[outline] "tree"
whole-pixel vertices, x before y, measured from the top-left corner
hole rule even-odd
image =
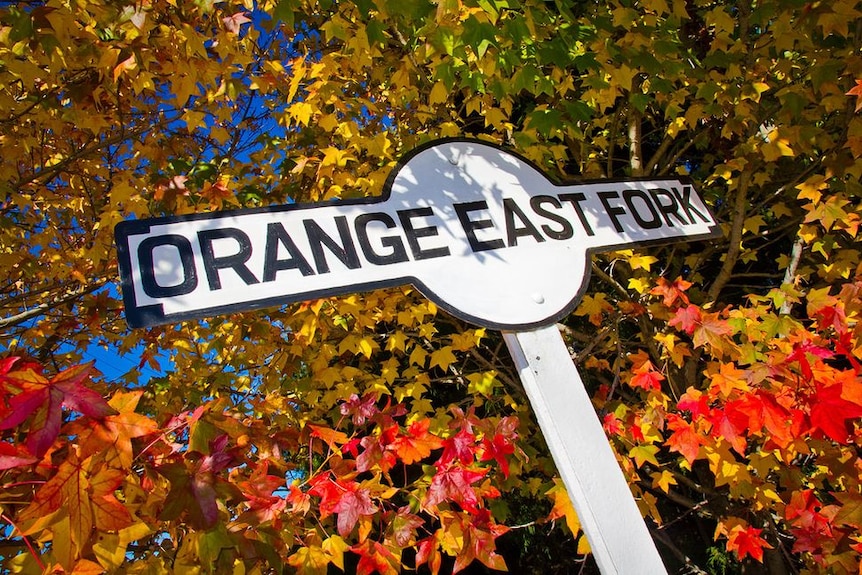
[[[568,179],[689,173],[725,227],[725,240],[596,256],[590,288],[578,310],[560,324],[626,474],[669,566],[722,573],[858,572],[860,560],[860,390],[862,275],[856,238],[860,222],[862,22],[859,3],[649,1],[588,3],[515,0],[178,2],[72,2],[5,3],[0,9],[0,346],[0,474],[4,569],[17,572],[297,571],[301,573],[493,570],[568,572],[588,549],[498,334],[450,319],[409,286],[144,330],[127,330],[117,289],[113,226],[127,218],[377,194],[400,155],[431,139],[466,134],[511,146],[555,177]],[[140,358],[139,369],[109,381],[87,360],[95,346]]]

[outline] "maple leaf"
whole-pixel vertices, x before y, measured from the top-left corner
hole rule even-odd
[[[573,537],[576,537],[581,529],[580,522],[569,496],[565,486],[559,478],[554,478],[552,487],[545,494],[554,502],[551,511],[546,519],[552,521],[563,517]]]
[[[135,412],[143,391],[138,390],[129,392],[118,391],[107,404],[116,411],[116,415],[108,415],[103,420],[88,424],[81,430],[79,425],[75,427],[81,440],[81,450],[82,456],[88,456],[110,447],[116,458],[116,465],[124,469],[128,469],[132,467],[133,453],[132,439],[143,437],[157,432],[159,428],[156,422],[145,416]]]
[[[480,461],[486,461],[495,460],[499,465],[504,477],[508,478],[509,474],[509,467],[508,456],[514,454],[515,448],[512,436],[507,436],[501,433],[495,433],[491,439],[484,437],[481,443]]]
[[[397,462],[397,458],[394,452],[390,447],[398,433],[398,424],[392,424],[383,431],[379,437],[373,436],[369,436],[363,437],[359,444],[365,449],[356,459],[356,469],[360,472],[371,470],[376,466],[385,473],[391,469]]]
[[[415,538],[416,530],[424,525],[424,520],[420,517],[410,512],[409,506],[400,507],[393,518],[389,528],[397,547],[404,548],[411,545]]]
[[[462,514],[444,516],[443,523],[445,531],[454,534],[460,534],[460,537],[456,537],[455,556],[455,562],[453,568],[453,574],[461,572],[469,566],[474,560],[478,560],[491,569],[501,571],[507,571],[506,563],[501,556],[496,553],[495,540],[498,535],[504,533],[505,529],[497,530],[490,522],[490,513],[486,510],[478,510],[468,515]]]
[[[287,502],[286,498],[274,495],[274,491],[285,488],[285,478],[268,474],[268,463],[264,461],[258,464],[254,469],[248,479],[237,483],[248,506],[251,513],[261,522],[271,521],[277,518],[281,512],[285,509]],[[301,491],[297,489],[290,492]]]
[[[692,340],[695,346],[699,347],[709,344],[714,353],[725,354],[733,348],[733,344],[726,336],[730,335],[733,331],[730,325],[724,320],[720,318],[718,313],[702,313],[700,323],[694,330]]]
[[[760,535],[763,530],[746,525],[735,525],[727,535],[728,539],[726,546],[728,551],[735,552],[740,561],[749,556],[761,563],[763,559],[763,550],[773,548]]]
[[[339,446],[349,442],[349,437],[343,432],[319,425],[309,424],[310,433],[311,437],[315,437],[321,439],[334,451],[339,451]]]
[[[667,414],[667,428],[673,432],[666,441],[666,444],[671,451],[679,453],[684,456],[690,466],[697,457],[700,446],[705,443],[705,438],[698,432],[693,423],[689,423],[684,419],[675,414]]]
[[[367,538],[363,543],[354,546],[349,549],[360,556],[356,569],[357,575],[370,575],[375,572],[381,575],[399,575],[401,568],[400,550],[397,550],[398,555],[393,554],[393,550],[376,541]]]
[[[341,404],[339,408],[341,414],[347,416],[351,416],[352,421],[356,426],[364,424],[366,420],[374,416],[379,410],[376,405],[377,397],[375,394],[367,394],[360,399],[357,394],[352,394],[348,400]]]
[[[29,465],[38,461],[38,459],[31,456],[20,447],[5,441],[0,441],[0,471]]]
[[[589,321],[596,326],[600,325],[604,314],[613,312],[614,309],[610,302],[607,301],[607,296],[603,293],[599,293],[594,296],[590,295],[585,295],[573,314],[580,316],[588,316]]]
[[[463,465],[467,465],[473,462],[475,457],[475,445],[476,439],[475,435],[466,429],[462,429],[455,435],[442,441],[444,449],[439,461],[439,465],[445,465],[453,461],[458,461]]]
[[[709,414],[709,405],[706,394],[693,387],[689,387],[686,391],[680,398],[677,404],[678,409],[690,412],[693,420],[702,415]]]
[[[432,536],[424,539],[418,542],[415,561],[417,570],[422,565],[426,564],[433,575],[438,575],[442,564],[442,556],[439,549],[439,543],[436,538]]]
[[[430,455],[432,451],[440,448],[443,444],[442,440],[438,437],[428,432],[431,421],[428,418],[412,422],[405,432],[398,435],[393,439],[391,445],[387,448],[394,451],[399,458],[406,464],[411,464],[419,461]]]
[[[632,371],[633,375],[628,383],[633,387],[640,388],[648,391],[661,389],[661,383],[665,378],[661,373],[656,370],[650,361],[646,361]]]
[[[48,450],[57,438],[62,422],[62,407],[65,406],[95,419],[100,419],[117,413],[99,394],[83,385],[93,367],[93,361],[64,370],[48,380],[35,371],[28,370],[13,381],[21,384],[21,391],[9,399],[8,404],[11,412],[0,423],[0,430],[16,427],[32,415],[26,444],[28,449],[34,456],[41,458]],[[5,376],[7,381],[11,378],[8,371]]]
[[[467,509],[475,509],[479,502],[478,497],[472,485],[484,477],[489,469],[483,469],[479,471],[475,471],[453,464],[439,465],[428,489],[423,505],[427,507],[432,507],[448,500],[457,502]]]
[[[749,419],[748,428],[750,433],[759,433],[765,427],[769,434],[769,439],[780,446],[788,446],[798,434],[798,429],[801,425],[804,417],[801,412],[790,410],[777,402],[775,396],[762,390],[758,390],[755,394],[748,394],[733,403],[733,409],[745,414]]]
[[[846,91],[846,95],[855,96],[857,98],[856,102],[855,111],[858,112],[862,109],[862,80],[856,79],[856,85],[847,92]]]
[[[712,433],[727,440],[735,451],[741,455],[745,454],[747,445],[747,441],[745,437],[745,433],[750,420],[746,414],[736,409],[736,404],[728,403],[724,409],[715,409],[711,411],[708,419],[712,425]]]
[[[330,561],[330,557],[321,547],[315,546],[309,546],[305,547],[301,547],[294,553],[287,558],[287,563],[296,570],[297,575],[326,575]]]
[[[718,373],[710,373],[710,388],[712,398],[716,396],[715,391],[717,391],[719,396],[729,397],[734,390],[746,391],[750,388],[744,378],[747,374],[746,371],[737,369],[732,363],[721,362]]]
[[[862,405],[849,401],[842,397],[843,385],[822,386],[812,398],[810,404],[810,420],[813,427],[819,429],[830,438],[838,443],[845,444],[849,441],[850,437],[848,430],[848,420],[862,417]]]
[[[699,307],[694,305],[689,305],[678,308],[668,323],[671,326],[676,327],[691,336],[697,327],[701,322],[701,312]]]
[[[371,500],[369,489],[360,488],[355,483],[351,483],[340,494],[337,501],[331,509],[337,514],[337,526],[338,532],[341,537],[347,537],[354,527],[360,516],[366,516],[373,515],[377,512],[377,508]]]
[[[60,465],[55,475],[39,488],[30,504],[18,517],[23,523],[47,516],[61,508],[68,513],[70,524],[70,536],[76,549],[81,549],[90,538],[94,527],[104,531],[117,531],[131,524],[132,519],[128,509],[117,499],[115,493],[124,480],[126,472],[106,467],[103,462],[93,457],[81,461],[73,451]]]
[[[239,34],[241,25],[253,21],[248,17],[248,13],[243,12],[239,12],[231,16],[223,17],[222,21],[229,33],[235,34]]]
[[[663,277],[659,277],[656,281],[657,286],[650,290],[650,294],[662,296],[663,300],[663,304],[667,307],[671,307],[678,302],[686,305],[690,302],[685,292],[692,284],[679,277],[672,282]]]

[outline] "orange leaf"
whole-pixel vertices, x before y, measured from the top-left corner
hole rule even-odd
[[[862,109],[862,79],[855,79],[856,85],[847,92],[846,95],[855,96],[857,97],[856,105],[855,109],[856,113]]]

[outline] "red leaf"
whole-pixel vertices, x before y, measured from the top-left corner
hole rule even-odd
[[[747,442],[745,437],[749,422],[749,417],[741,411],[737,410],[735,402],[731,402],[726,405],[725,409],[715,409],[710,413],[709,420],[712,425],[712,430],[713,434],[724,438],[729,442],[734,450],[741,455],[745,454]]]
[[[843,385],[838,384],[821,388],[815,395],[811,403],[810,418],[812,426],[819,429],[837,443],[847,444],[849,437],[847,424],[848,420],[862,417],[862,406],[846,400],[842,396]]]
[[[448,500],[459,503],[466,509],[475,509],[478,504],[478,498],[476,492],[471,486],[484,477],[488,470],[474,471],[456,465],[450,464],[438,468],[429,487],[424,503],[428,507],[434,506]]]
[[[732,529],[728,535],[727,549],[736,553],[738,558],[741,560],[749,556],[762,563],[764,548],[773,548],[765,540],[760,537],[763,529],[755,528],[750,526],[744,527],[737,525]]]
[[[462,429],[455,436],[448,438],[443,441],[444,450],[439,461],[439,465],[446,465],[452,461],[456,460],[463,465],[468,465],[474,461],[475,453],[475,436],[466,429]]]
[[[83,385],[84,381],[88,380],[94,364],[92,361],[69,369],[59,373],[50,381],[50,385],[62,392],[63,404],[67,407],[95,419],[101,419],[109,415],[116,415],[117,411],[110,406],[99,394]]]
[[[509,469],[508,456],[514,453],[515,447],[511,438],[507,437],[500,433],[496,433],[490,440],[486,437],[482,440],[481,445],[482,449],[480,459],[482,461],[496,460],[504,476],[508,479],[509,473]]]
[[[92,368],[92,362],[68,369],[58,374],[49,381],[30,368],[32,364],[25,370],[14,372],[8,371],[3,375],[4,386],[8,388],[10,384],[21,391],[8,400],[10,413],[0,422],[0,429],[8,429],[19,425],[32,415],[26,445],[32,454],[40,458],[45,454],[57,438],[62,422],[62,406],[64,405],[85,415],[98,419],[116,413],[101,396],[83,385]],[[15,362],[4,362],[4,368],[14,367]]]
[[[679,308],[668,322],[670,326],[676,327],[691,336],[695,329],[701,322],[701,313],[699,308],[693,304],[688,306]]]
[[[360,488],[354,483],[349,485],[347,489],[342,492],[336,504],[334,505],[333,510],[337,515],[337,528],[340,536],[346,539],[361,516],[373,515],[377,512],[377,508],[372,502],[369,494],[369,490]]]
[[[38,459],[30,456],[17,446],[6,442],[0,442],[0,470],[4,470],[29,465],[38,461]]]
[[[648,391],[661,389],[661,383],[665,378],[660,372],[656,371],[653,365],[650,361],[645,361],[639,366],[632,370],[633,375],[629,383],[633,387],[644,389]]]
[[[350,415],[355,426],[364,424],[366,420],[374,416],[379,410],[376,405],[377,397],[373,394],[366,394],[361,400],[357,394],[352,394],[349,399],[340,406],[340,411],[342,415]]]

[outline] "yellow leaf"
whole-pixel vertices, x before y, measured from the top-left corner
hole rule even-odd
[[[369,335],[360,339],[357,344],[357,348],[360,353],[366,357],[370,359],[373,352],[375,348],[379,349],[379,345]]]
[[[412,351],[410,355],[409,360],[410,364],[418,365],[424,367],[426,359],[428,354],[420,347],[416,346]]]
[[[126,546],[121,546],[119,536],[115,534],[103,533],[99,533],[97,540],[93,545],[93,551],[98,562],[107,570],[116,570],[125,560]]]
[[[318,120],[317,125],[324,130],[328,132],[334,131],[338,126],[338,119],[337,115],[333,113],[334,114],[327,114],[323,116]]]
[[[287,563],[295,569],[298,575],[325,575],[330,561],[330,555],[324,551],[321,547],[313,546],[301,548],[287,559]]]
[[[287,97],[287,102],[293,101],[301,82],[305,75],[305,62],[304,58],[297,58],[293,63],[292,70],[292,74]]]
[[[781,157],[793,157],[795,154],[791,147],[788,139],[780,137],[778,129],[773,129],[767,136],[768,141],[761,146],[761,151],[766,161],[771,162],[775,161]]]
[[[629,451],[628,455],[631,459],[633,457],[638,468],[642,467],[644,463],[648,462],[659,467],[659,463],[655,456],[659,452],[659,447],[655,445],[649,444],[647,445],[638,445],[634,447]]]
[[[306,126],[308,125],[314,110],[311,104],[304,102],[298,102],[288,107],[288,112],[293,119],[299,124]]]
[[[628,282],[628,288],[636,291],[641,294],[643,294],[650,289],[650,284],[648,279],[644,278],[630,278]]]
[[[349,549],[349,545],[338,535],[332,535],[322,543],[322,548],[329,556],[332,563],[341,570],[344,571],[344,553]]]
[[[479,394],[487,397],[491,395],[495,386],[498,382],[496,378],[497,372],[492,370],[480,373],[475,373],[467,375],[468,383],[468,393],[473,394]]]
[[[553,507],[547,519],[552,520],[564,517],[565,521],[573,536],[577,536],[581,528],[579,520],[563,483],[559,478],[555,478],[553,487],[545,493],[553,500]]]
[[[659,260],[652,256],[644,256],[634,255],[628,260],[629,264],[632,269],[643,269],[649,271],[652,264],[657,262]]]
[[[663,470],[659,473],[654,473],[650,476],[653,478],[653,488],[658,487],[667,494],[671,485],[677,485],[677,482],[672,473],[667,470]]]
[[[439,366],[442,370],[447,370],[449,366],[457,360],[456,356],[453,354],[451,346],[445,346],[432,352],[429,367]]]
[[[433,87],[428,97],[428,103],[432,106],[448,102],[449,92],[444,82],[438,80]]]
[[[825,175],[815,175],[810,177],[804,182],[796,186],[799,191],[797,198],[801,200],[807,199],[812,201],[814,203],[818,203],[822,196],[822,190],[827,188],[827,181],[831,174],[827,174]]]
[[[407,336],[401,331],[396,331],[388,336],[387,340],[386,349],[390,351],[398,350],[402,351],[406,351],[405,343],[406,345]]]

